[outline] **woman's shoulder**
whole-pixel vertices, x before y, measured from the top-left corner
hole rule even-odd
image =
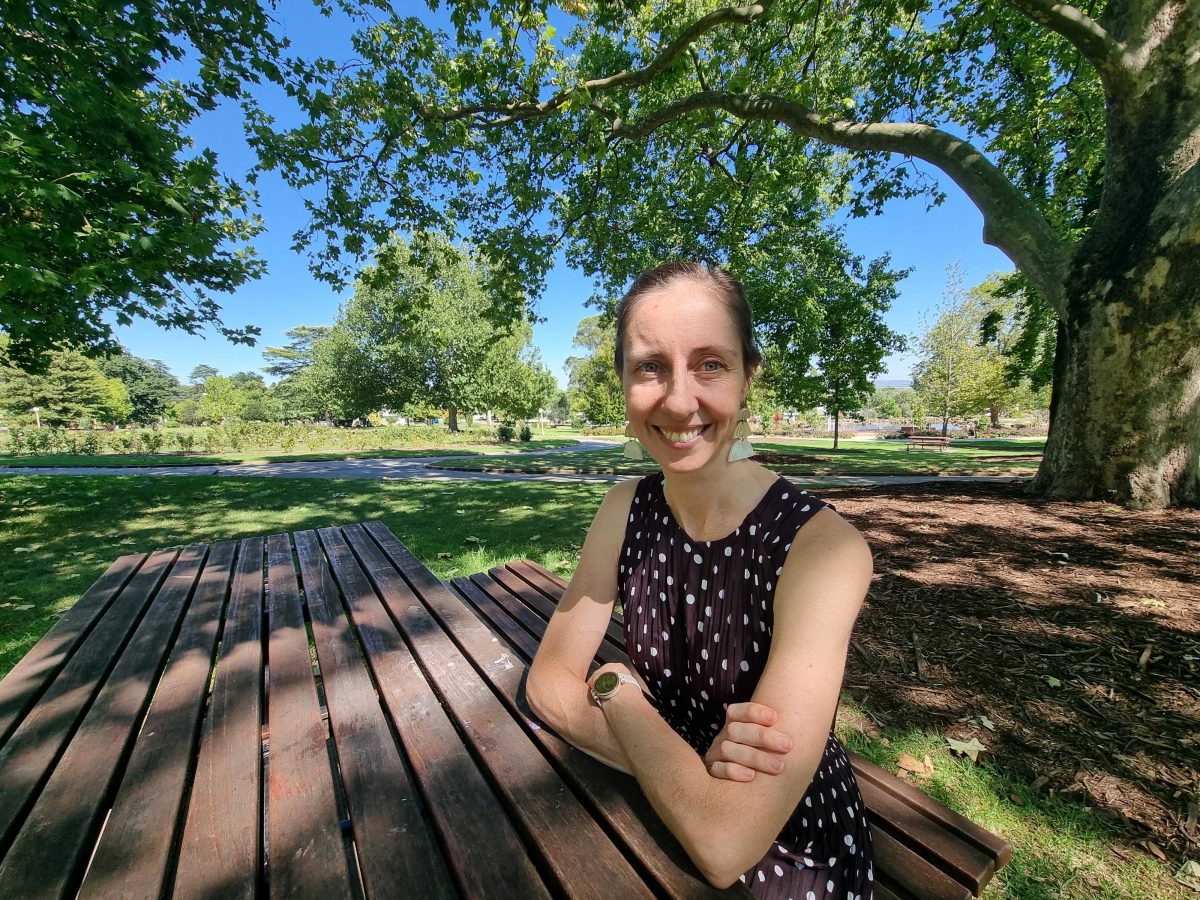
[[[626,521],[631,513],[631,507],[637,502],[642,502],[641,498],[648,496],[654,488],[656,478],[661,480],[661,473],[657,473],[638,479],[629,479],[615,483],[606,493],[596,519],[611,520],[614,524]]]

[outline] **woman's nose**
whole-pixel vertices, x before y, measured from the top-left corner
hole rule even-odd
[[[671,377],[667,384],[667,390],[662,402],[662,408],[670,415],[680,419],[690,417],[697,409],[696,395],[691,380],[687,378]]]

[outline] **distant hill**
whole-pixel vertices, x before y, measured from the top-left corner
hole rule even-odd
[[[912,384],[911,379],[893,379],[882,379],[878,380],[873,383],[875,388],[911,388]]]

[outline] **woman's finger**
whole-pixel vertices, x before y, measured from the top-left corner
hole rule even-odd
[[[740,782],[748,782],[754,779],[756,771],[735,763],[724,761],[716,761],[709,766],[709,772],[713,777]]]
[[[761,750],[727,739],[722,741],[717,748],[717,756],[720,761],[737,764],[767,774],[778,774],[784,769],[784,761],[779,755]]]
[[[742,722],[729,722],[726,727],[726,734],[737,742],[776,753],[785,753],[790,751],[792,747],[792,741],[787,736],[773,729],[760,725]]]
[[[750,701],[730,705],[726,712],[726,722],[736,721],[771,726],[776,721],[777,715],[774,709],[768,706]]]

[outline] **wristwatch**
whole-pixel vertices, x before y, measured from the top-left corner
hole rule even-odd
[[[636,680],[631,676],[627,674],[611,672],[605,672],[596,678],[591,689],[591,695],[598,705],[616,695],[622,683],[633,685],[637,684]]]

